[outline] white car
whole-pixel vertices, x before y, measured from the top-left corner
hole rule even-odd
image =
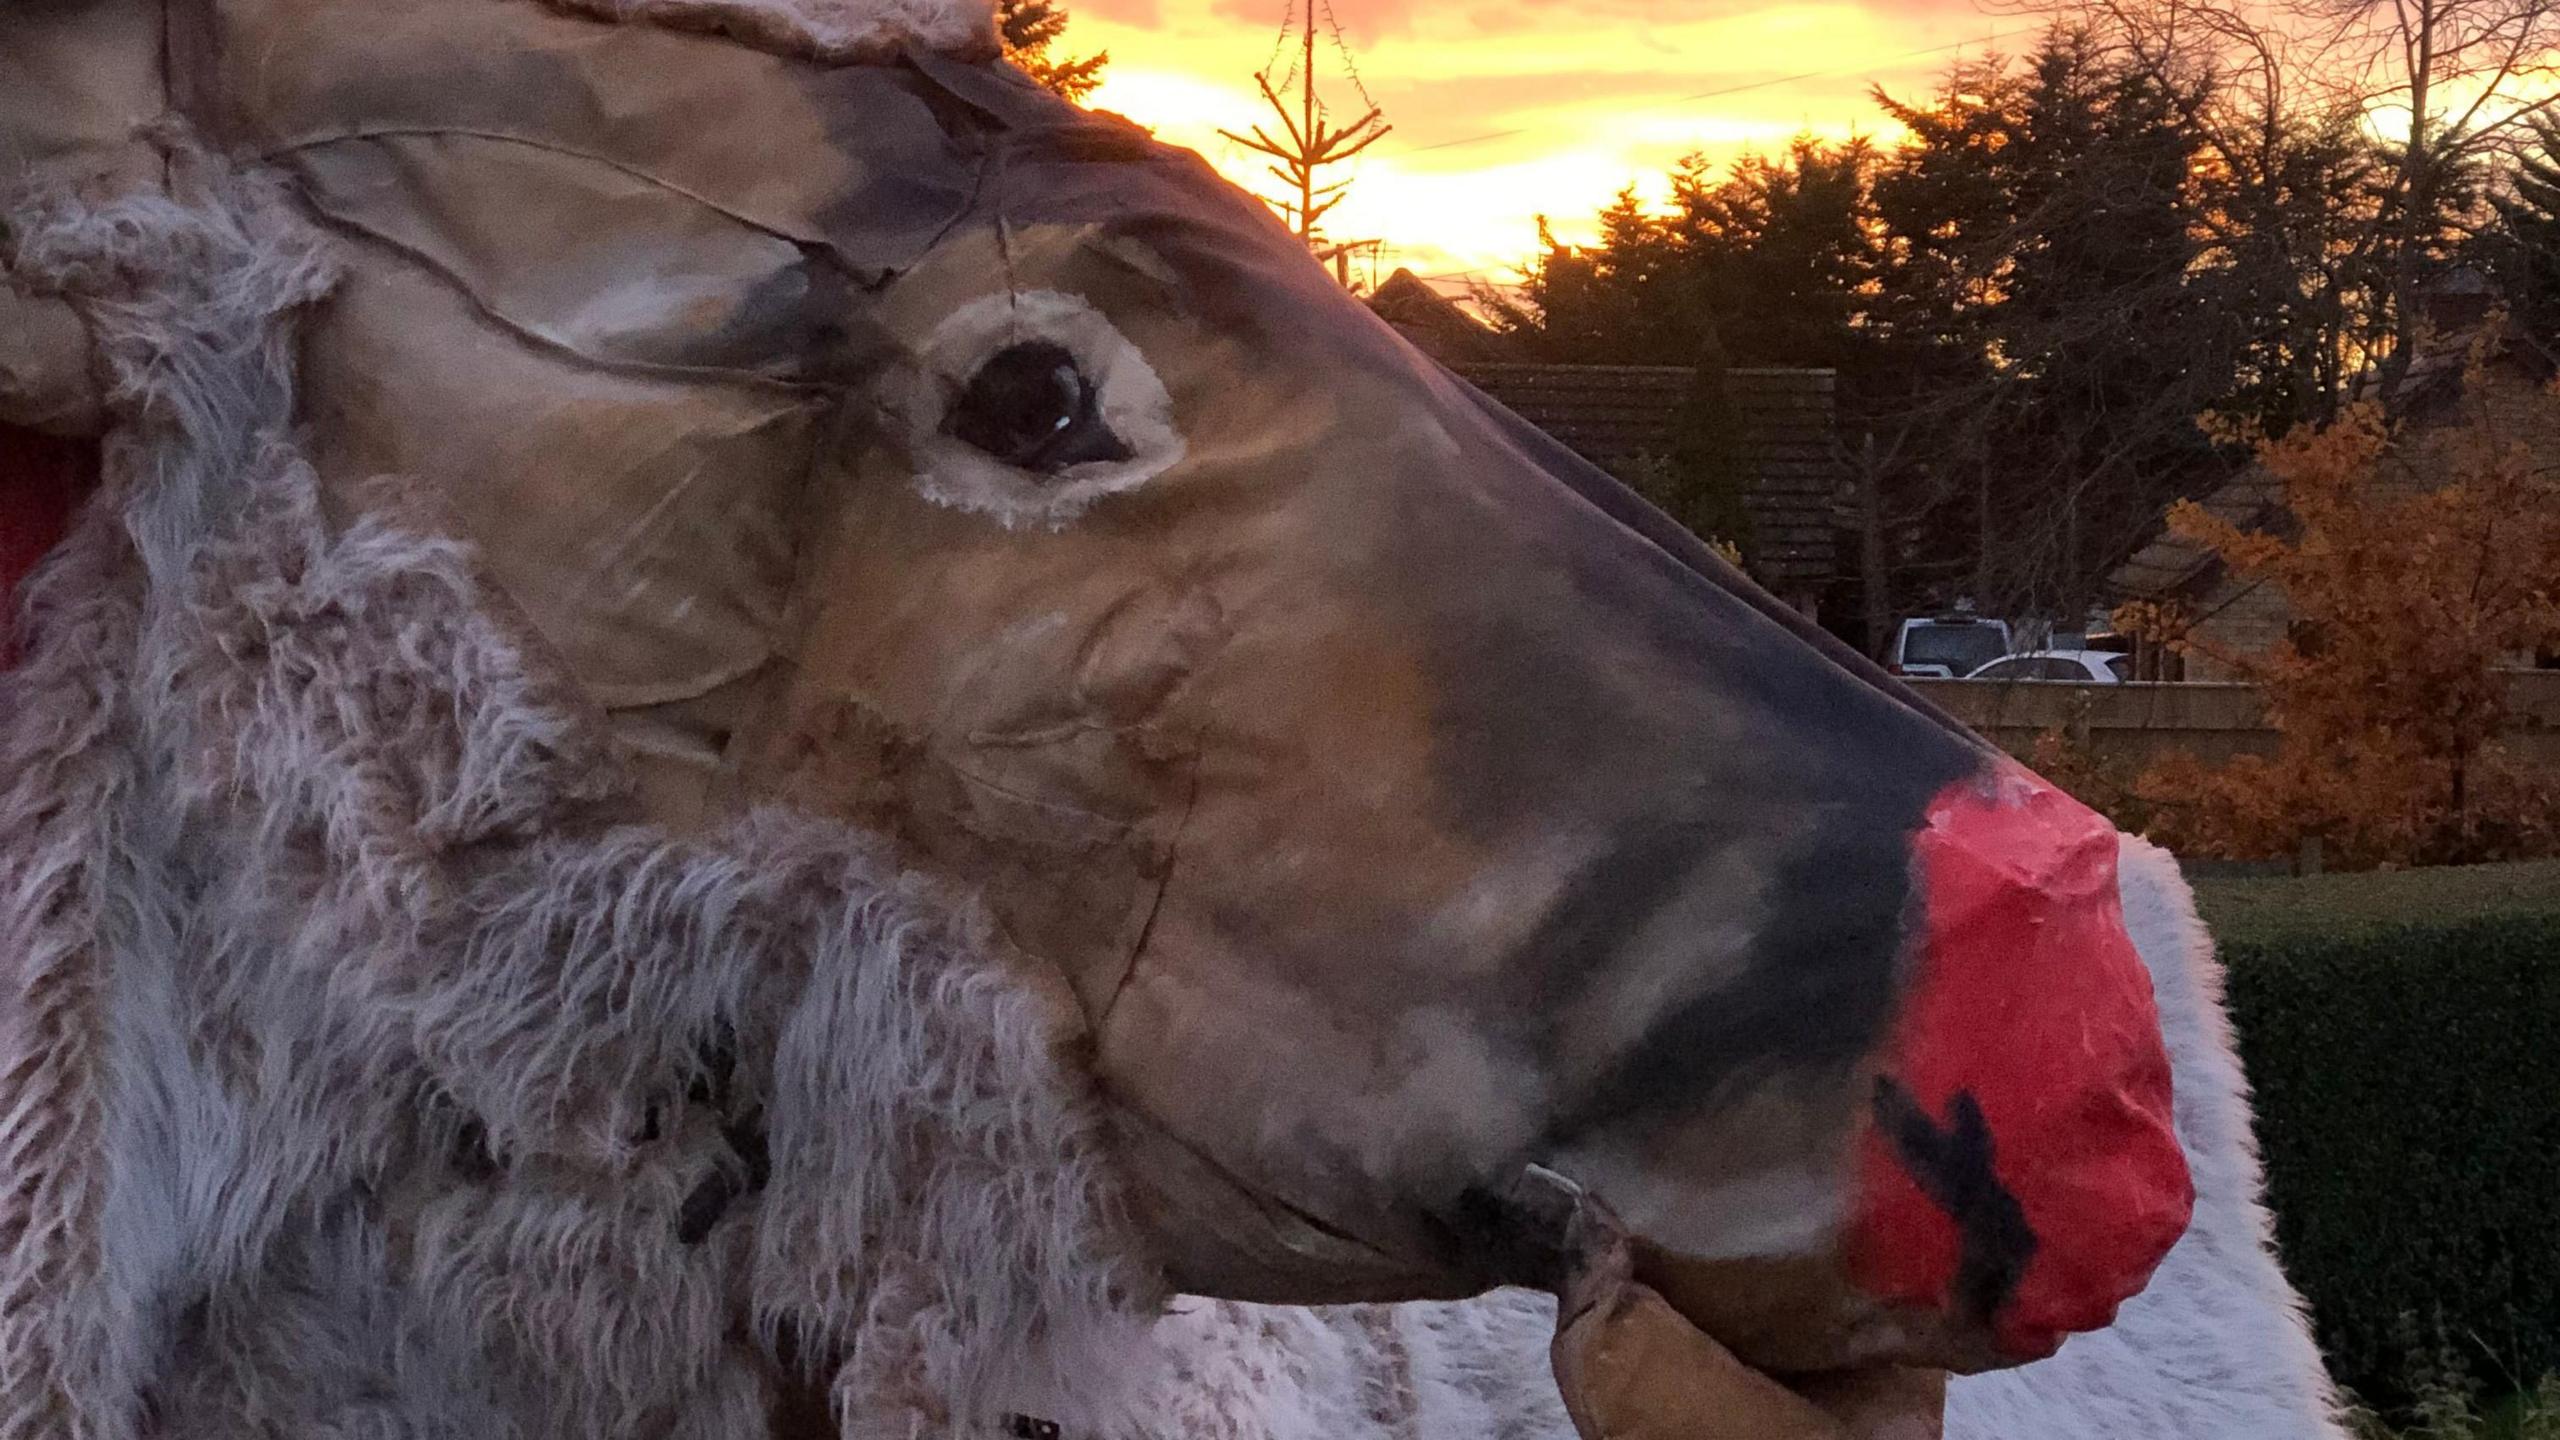
[[[2135,658],[2130,654],[2091,650],[2040,650],[2002,657],[1971,672],[1965,678],[1972,680],[2115,684],[2130,680]]]

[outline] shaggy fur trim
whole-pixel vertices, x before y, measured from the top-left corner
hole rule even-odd
[[[107,1428],[91,1408],[100,1387],[81,1359],[104,1360],[107,1346],[71,1297],[97,1282],[101,1177],[92,1164],[103,1130],[99,1069],[104,1035],[105,938],[114,883],[115,820],[136,783],[135,759],[124,726],[127,674],[93,658],[133,656],[140,624],[129,555],[107,517],[94,513],[31,581],[25,619],[29,656],[16,670],[0,671],[0,952],[0,1436],[94,1435]]]
[[[95,207],[61,189],[0,198],[0,269],[14,285],[65,299],[79,312],[111,378],[108,405],[125,423],[108,437],[108,470],[129,475],[144,529],[135,535],[156,591],[172,595],[192,544],[225,509],[237,484],[290,423],[291,333],[275,319],[322,295],[335,277],[330,259],[273,182],[237,177],[206,157],[184,148],[173,151],[169,191],[134,193]]]
[[[985,925],[839,827],[765,814],[695,842],[623,822],[623,779],[602,725],[424,504],[385,486],[338,532],[321,519],[315,477],[291,446],[291,315],[327,287],[328,258],[273,189],[183,155],[177,194],[14,211],[15,266],[82,305],[120,384],[104,497],[36,590],[28,653],[0,708],[0,1198],[0,1440],[151,1434],[176,1415],[192,1436],[737,1437],[760,1433],[781,1382],[825,1388],[846,1434],[906,1437],[983,1425],[1012,1396],[1105,1412],[1152,1282],[1121,1219],[1064,983],[1007,958]]]
[[[268,191],[208,204],[218,175],[185,162],[172,172],[173,191],[92,210],[57,192],[24,196],[0,208],[0,269],[12,284],[71,301],[116,380],[110,400],[133,417],[109,442],[109,471],[162,499],[132,536],[94,512],[30,587],[25,661],[0,689],[0,996],[9,1003],[0,1041],[0,1285],[0,1436],[116,1434],[120,1412],[113,1398],[142,1364],[135,1335],[115,1329],[100,1298],[109,1258],[102,1234],[113,1195],[98,1158],[114,1146],[110,1117],[116,952],[158,926],[137,862],[136,806],[153,764],[136,727],[137,696],[155,694],[171,677],[155,667],[134,538],[174,576],[185,539],[273,430],[243,418],[280,412],[287,393],[287,349],[271,318],[323,289],[328,267]]]
[[[1534,1292],[1505,1290],[1466,1302],[1303,1309],[1186,1301],[1160,1327],[1160,1336],[1181,1359],[1180,1384],[1160,1397],[1154,1410],[1166,1435],[1219,1440],[1437,1440],[1441,1437],[1483,1437],[1487,1440],[1573,1440],[1574,1430],[1551,1375],[1548,1351],[1554,1328],[1552,1300]]]
[[[641,22],[674,29],[718,34],[773,53],[836,64],[880,60],[905,45],[976,59],[993,58],[999,51],[993,0],[545,0],[556,8],[605,20]]]
[[[1534,1292],[1504,1289],[1469,1301],[1308,1308],[1180,1298],[1156,1325],[1143,1367],[1134,1423],[1100,1422],[1072,1409],[1030,1412],[1059,1423],[1066,1440],[1497,1440],[1575,1440],[1576,1434],[1551,1375],[1548,1351],[1554,1328],[1553,1300]]]

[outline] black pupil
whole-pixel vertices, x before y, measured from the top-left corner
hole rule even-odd
[[[947,429],[956,438],[1000,460],[1023,469],[1052,474],[1083,463],[1127,460],[1132,453],[1099,417],[1096,391],[1070,352],[1051,341],[1014,343],[987,360],[969,380],[950,412]]]

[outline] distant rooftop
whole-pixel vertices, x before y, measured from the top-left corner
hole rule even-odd
[[[2189,591],[2220,573],[2220,562],[2212,552],[2168,530],[2164,524],[2154,537],[2109,576],[2109,589],[2123,598],[2163,599]],[[2244,531],[2264,530],[2279,522],[2284,513],[2281,484],[2267,470],[2254,465],[2197,502],[2206,512]]]
[[[1399,268],[1367,299],[1371,309],[1418,348],[1445,364],[1455,365],[1496,359],[1502,351],[1500,337],[1475,315],[1406,268]]]
[[[1617,472],[1642,455],[1668,460],[1675,452],[1679,417],[1696,379],[1688,367],[1505,363],[1503,338],[1469,310],[1407,269],[1399,269],[1368,298],[1372,309],[1412,343],[1584,458]],[[1733,398],[1744,425],[1738,448],[1747,481],[1743,504],[1752,521],[1751,567],[1761,580],[1774,585],[1819,585],[1836,575],[1834,504],[1842,477],[1835,445],[1835,374],[1825,369],[1737,369],[1728,372]]]
[[[1836,574],[1834,507],[1843,475],[1836,447],[1836,375],[1827,369],[1732,369],[1726,375],[1743,430],[1736,448],[1747,480],[1743,504],[1752,521],[1752,569],[1765,583],[1819,584]],[[1461,375],[1525,419],[1594,463],[1616,471],[1640,456],[1668,458],[1675,452],[1679,416],[1696,380],[1688,367],[1563,365],[1480,362],[1455,365]]]

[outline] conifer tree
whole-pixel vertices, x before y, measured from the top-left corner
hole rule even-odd
[[[999,0],[999,30],[1006,58],[1044,87],[1072,102],[1080,102],[1101,83],[1101,73],[1110,58],[1107,51],[1079,58],[1053,57],[1052,48],[1061,38],[1070,18],[1058,0]]]
[[[2560,335],[2560,123],[2546,121],[2534,126],[2533,142],[2517,157],[2507,193],[2496,200],[2499,221],[2491,248],[2492,260],[2500,274],[2505,301],[2527,334],[2546,340]]]

